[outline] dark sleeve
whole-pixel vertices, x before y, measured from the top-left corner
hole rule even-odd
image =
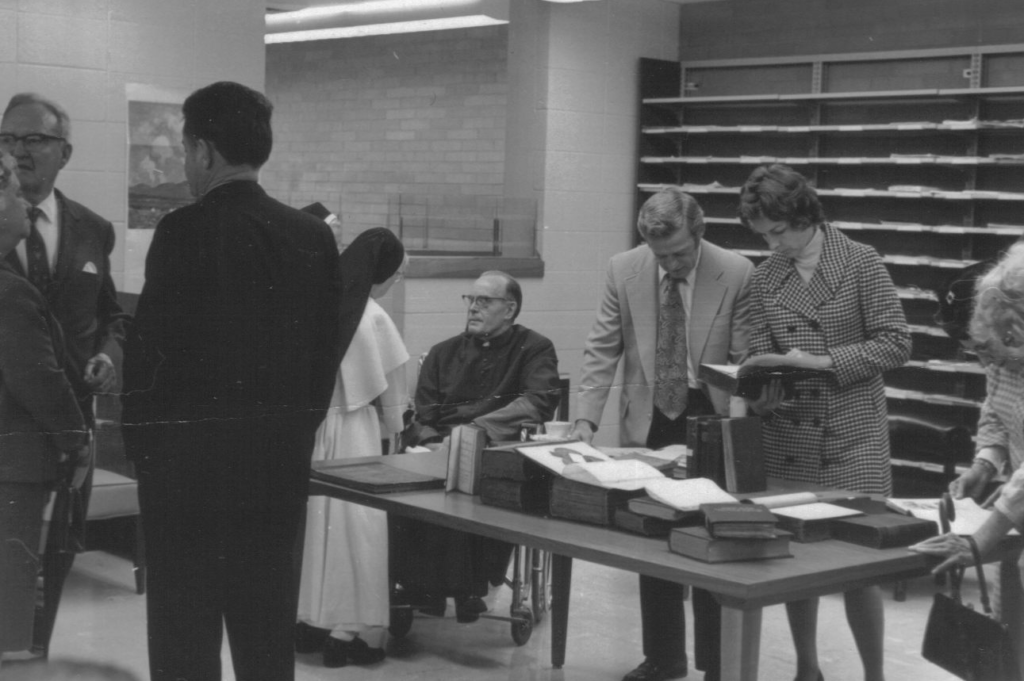
[[[524,359],[520,379],[523,390],[523,396],[538,410],[544,421],[551,420],[555,415],[560,399],[560,387],[557,356],[552,341],[543,337],[537,337],[524,350]]]
[[[416,422],[419,426],[419,431],[415,445],[422,441],[439,436],[438,425],[441,418],[442,404],[442,398],[440,380],[440,362],[441,346],[436,345],[431,349],[423,360],[420,370],[414,399],[416,416]]]
[[[329,406],[333,393],[336,375],[341,359],[338,352],[339,315],[341,280],[341,275],[337,250],[333,235],[326,226],[322,232],[324,267],[327,273],[329,284],[328,290],[321,298],[316,322],[317,328],[314,338],[316,345],[313,349],[312,364],[313,385],[311,387],[311,402],[317,410],[326,410]]]
[[[103,278],[97,302],[96,314],[98,329],[94,354],[102,352],[111,357],[117,365],[121,358],[121,352],[125,337],[124,323],[127,316],[118,301],[116,291],[111,274],[110,257],[115,244],[115,235],[112,225],[106,221],[102,226],[104,237],[104,252],[102,272]]]
[[[42,305],[33,303],[28,292],[21,294],[8,289],[0,292],[0,375],[5,389],[23,409],[27,411],[44,432],[49,434],[55,446],[62,451],[74,450],[86,443],[86,427],[76,398],[57,358],[45,310]]]
[[[146,257],[145,284],[139,298],[133,322],[129,326],[125,344],[123,397],[124,423],[142,423],[161,416],[162,405],[154,404],[153,389],[157,381],[174,380],[173,372],[157,372],[167,362],[178,369],[189,338],[193,333],[190,320],[202,317],[201,298],[196,295],[201,284],[195,263],[201,244],[187,244],[181,222],[173,214],[164,218],[158,225]],[[189,380],[184,375],[179,380]]]

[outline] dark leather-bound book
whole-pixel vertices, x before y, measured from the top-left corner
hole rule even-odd
[[[688,520],[694,521],[700,518],[699,511],[683,511],[672,507],[644,495],[629,499],[626,507],[631,511],[638,514],[674,522]]]
[[[548,480],[542,479],[523,481],[495,478],[483,478],[480,483],[480,498],[482,503],[490,505],[524,512],[545,514],[548,510],[550,484]]]
[[[342,461],[314,462],[311,472],[311,477],[353,489],[377,494],[436,489],[444,489],[445,479],[425,475],[389,465],[381,461],[350,463]]]
[[[879,513],[831,520],[831,533],[833,538],[864,546],[880,549],[908,546],[938,534],[938,527],[933,521],[892,513]]]
[[[614,508],[625,507],[629,499],[644,495],[644,489],[631,490],[611,489],[556,476],[552,482],[549,512],[554,517],[608,526],[612,524]]]
[[[669,549],[673,552],[691,558],[711,563],[753,560],[788,557],[792,556],[789,545],[791,534],[780,530],[775,538],[752,539],[715,538],[710,535],[705,527],[697,527],[672,528],[669,537]]]
[[[782,380],[786,400],[795,397],[795,384],[809,378],[834,378],[834,372],[830,370],[813,369],[782,365],[721,365],[701,364],[699,370],[699,379],[711,385],[735,395],[753,400],[759,397],[764,386],[774,379]]]
[[[767,482],[762,444],[761,421],[760,417],[735,417],[721,419],[722,437],[722,467],[724,475],[724,488],[730,493],[748,493],[764,491],[767,487]]]
[[[711,535],[717,538],[772,538],[776,536],[776,518],[766,507],[758,503],[725,503],[701,504],[700,510],[705,520],[705,526]]]
[[[481,477],[486,478],[493,478],[522,481],[549,479],[551,475],[550,471],[521,453],[517,449],[522,443],[511,444],[485,448],[482,454],[481,463]]]
[[[627,508],[615,508],[613,515],[613,526],[626,531],[647,536],[663,537],[668,535],[672,528],[678,526],[681,521],[672,521],[639,514],[632,511]]]

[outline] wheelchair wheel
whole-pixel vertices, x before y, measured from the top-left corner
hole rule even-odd
[[[534,616],[529,607],[527,606],[518,608],[513,607],[511,613],[512,617],[511,630],[511,635],[514,642],[517,646],[525,645],[529,640],[533,630]]]

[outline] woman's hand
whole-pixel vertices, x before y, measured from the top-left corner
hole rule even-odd
[[[962,499],[966,497],[977,499],[983,494],[988,484],[995,476],[994,470],[991,466],[976,462],[966,471],[950,483],[949,488],[951,496],[955,499]]]
[[[947,557],[947,559],[934,568],[931,573],[937,574],[956,566],[970,566],[974,563],[970,545],[966,539],[953,533],[949,533],[933,537],[907,548],[912,551],[924,554]]]
[[[761,395],[755,401],[747,400],[748,405],[754,412],[760,416],[764,416],[773,413],[784,400],[785,392],[782,380],[778,379],[774,379],[765,385],[762,389]]]
[[[784,356],[790,360],[788,364],[796,367],[814,369],[828,369],[832,368],[832,358],[828,355],[817,355],[805,352],[799,349],[793,348]]]

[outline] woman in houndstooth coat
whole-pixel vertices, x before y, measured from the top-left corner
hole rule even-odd
[[[778,363],[832,370],[832,377],[802,381],[794,398],[785,401],[781,385],[770,386],[751,407],[763,417],[763,441],[768,475],[862,492],[891,493],[887,411],[882,372],[903,365],[910,357],[911,337],[895,288],[879,255],[871,248],[853,241],[827,223],[815,191],[800,174],[786,166],[777,164],[756,169],[742,188],[740,212],[745,225],[764,238],[774,254],[758,266],[752,278],[751,362]],[[846,613],[864,665],[866,681],[883,681],[883,615],[881,590],[873,587],[846,592]],[[797,651],[797,681],[821,680],[816,647],[817,598],[786,605]]]

